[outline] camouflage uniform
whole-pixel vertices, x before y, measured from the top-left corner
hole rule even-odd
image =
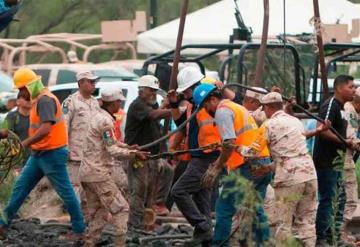
[[[88,232],[86,238],[86,243],[90,246],[95,246],[96,241],[100,238],[101,232],[108,218],[109,212],[112,216],[112,222],[116,229],[116,246],[125,246],[125,234],[127,229],[128,211],[128,205],[121,192],[118,188],[111,174],[113,170],[114,158],[123,158],[130,159],[134,157],[133,151],[127,149],[128,145],[116,141],[114,133],[114,119],[107,111],[100,109],[98,113],[92,117],[89,126],[88,133],[85,139],[83,157],[79,171],[80,180],[87,198],[87,209],[89,213],[89,223]]]
[[[88,130],[88,124],[91,118],[99,109],[99,105],[97,100],[93,96],[89,99],[85,99],[78,91],[68,97],[63,103],[63,111],[65,116],[65,120],[67,125],[69,141],[69,160],[68,165],[69,175],[73,185],[75,191],[79,198],[85,199],[84,195],[80,196],[81,192],[81,188],[79,178],[79,168],[82,157],[83,142]]]
[[[275,205],[275,197],[274,190],[270,184],[269,184],[267,188],[265,197],[264,202],[264,210],[268,218],[269,225],[272,226],[275,224],[276,215],[277,215],[276,209],[274,203]],[[258,126],[260,126],[265,122],[267,118],[265,113],[262,108],[263,107],[260,107],[254,111],[250,112],[256,122]]]
[[[292,234],[297,238],[303,242],[304,246],[315,246],[316,239],[315,222],[317,206],[316,198],[317,188],[317,178],[315,169],[312,158],[308,153],[305,136],[303,135],[304,129],[302,124],[298,119],[287,114],[282,110],[275,113],[272,117],[263,124],[266,131],[266,138],[275,166],[274,188],[275,190],[275,206],[277,210],[277,229],[275,235],[277,246],[281,246],[282,241],[286,240]]]
[[[353,160],[353,152],[351,149],[347,149],[346,152],[344,166],[344,182],[346,197],[346,201],[344,213],[344,217],[345,221],[350,221],[352,218],[357,206],[358,200],[358,187],[357,183],[356,174],[355,164]],[[359,127],[360,116],[359,116],[351,102],[346,102],[344,107],[347,117],[348,124],[347,127],[346,135],[348,139],[352,139],[357,141],[357,134]]]

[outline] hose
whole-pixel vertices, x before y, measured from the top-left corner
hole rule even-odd
[[[304,108],[300,105],[295,103],[293,105],[304,113],[311,118],[312,118],[323,124],[325,124],[325,121],[319,117],[317,116],[316,116]],[[241,88],[263,94],[267,94],[267,93],[260,90],[259,90],[246,86],[236,83],[231,83],[227,84],[223,87],[226,88],[232,86],[240,87]],[[347,147],[348,145],[345,138],[335,129],[331,126],[329,127],[330,131],[332,131],[339,139],[342,143],[343,142]],[[281,95],[284,100],[290,102],[292,101],[288,98],[282,95]]]
[[[154,141],[144,145],[140,146],[139,149],[142,150],[147,149],[156,145],[160,143],[165,140],[166,140],[179,131],[185,127],[196,115],[199,112],[200,108],[197,108],[186,121],[184,121],[180,126],[179,124],[178,128],[172,131],[166,135]]]

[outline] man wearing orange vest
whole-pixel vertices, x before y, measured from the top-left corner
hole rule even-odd
[[[206,151],[190,152],[189,162],[185,171],[172,188],[171,195],[179,209],[191,225],[195,227],[191,244],[198,244],[210,242],[212,237],[211,214],[211,195],[213,188],[202,188],[200,184],[201,178],[208,168],[211,163],[215,161],[220,151],[208,150]],[[181,112],[177,95],[173,92],[169,92],[169,99],[172,110],[172,115],[177,125],[179,125],[187,119],[188,119],[195,109],[192,99],[193,90],[199,85],[204,76],[196,67],[186,67],[178,73],[178,86],[177,93],[182,93],[185,99],[190,102],[185,111]],[[220,137],[214,123],[214,119],[204,110],[197,113],[196,117],[188,123],[185,133],[187,149],[192,149],[208,145],[214,143],[220,143]]]
[[[59,100],[48,89],[44,87],[41,81],[41,77],[37,75],[31,70],[27,68],[21,68],[14,73],[14,85],[22,93],[27,95],[28,100],[32,99],[32,108],[30,114],[30,120],[29,137],[22,142],[23,147],[31,147],[31,155],[23,169],[13,188],[12,196],[9,201],[7,206],[4,211],[0,220],[0,236],[6,234],[7,228],[26,198],[42,177],[46,176],[56,191],[63,201],[71,217],[72,229],[75,234],[70,234],[68,237],[72,239],[80,239],[85,230],[84,218],[80,208],[79,202],[76,196],[68,175],[67,164],[68,151],[66,147],[68,143],[66,125]]]
[[[195,89],[193,96],[196,107],[202,107],[214,118],[222,140],[224,144],[219,158],[212,164],[203,177],[202,182],[204,187],[212,187],[218,176],[227,168],[227,173],[233,173],[242,178],[248,180],[257,193],[254,193],[257,203],[251,210],[255,210],[256,215],[253,219],[252,227],[254,239],[242,239],[242,244],[247,244],[252,245],[254,241],[257,246],[262,246],[269,240],[270,234],[267,219],[263,209],[262,200],[265,194],[266,188],[271,179],[271,173],[261,174],[256,174],[253,171],[262,166],[266,166],[271,164],[270,154],[266,146],[259,153],[260,158],[251,160],[245,160],[241,153],[241,146],[246,146],[254,142],[258,136],[258,129],[254,119],[244,107],[222,97],[222,94],[215,86],[207,84],[202,84]],[[230,235],[232,219],[237,210],[236,203],[236,198],[240,199],[244,198],[244,193],[250,193],[253,191],[238,191],[234,192],[235,181],[225,180],[222,185],[222,190],[216,204],[216,220],[215,231],[213,239],[213,245],[229,246],[228,239]]]

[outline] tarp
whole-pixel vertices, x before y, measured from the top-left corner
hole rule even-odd
[[[236,20],[234,16],[235,8],[234,0],[223,0],[187,15],[183,41],[183,44],[225,43],[229,43],[229,37],[237,26]],[[177,19],[150,30],[139,34],[137,38],[138,50],[139,53],[147,53],[160,54],[175,48],[179,19]],[[286,0],[286,33],[290,34],[313,33],[313,26],[311,20],[314,14],[313,7],[313,0]],[[319,0],[321,20],[325,24],[349,24],[350,32],[352,19],[360,19],[360,8],[359,4],[354,4],[346,0]],[[238,0],[238,5],[246,26],[251,27],[255,39],[261,37],[263,18],[263,0]],[[283,22],[283,0],[270,0],[269,36],[274,37],[284,33]]]

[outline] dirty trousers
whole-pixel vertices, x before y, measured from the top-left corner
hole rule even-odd
[[[44,176],[47,177],[54,189],[63,201],[68,212],[71,218],[72,228],[74,232],[80,233],[84,232],[85,228],[84,218],[80,208],[79,202],[76,196],[70,181],[66,165],[68,154],[68,149],[64,147],[49,151],[44,151],[43,153],[35,155],[31,155],[19,176],[13,188],[12,195],[4,211],[2,221],[0,218],[0,225],[8,225],[15,216],[17,212],[29,194],[36,185]]]
[[[157,191],[155,180],[157,178],[158,168],[158,164],[159,160],[149,160],[143,162],[143,167],[134,168],[132,161],[131,163],[130,161],[127,169],[128,181],[130,198],[129,201],[129,211],[128,230],[130,234],[134,230],[143,230],[145,226],[144,223],[144,216],[145,208],[151,208],[155,202],[153,197],[156,190]]]
[[[100,239],[102,231],[106,223],[112,223],[115,229],[115,240],[116,246],[125,246],[125,238],[127,226],[128,212],[128,204],[115,183],[110,176],[106,181],[100,182],[82,182],[82,186],[87,198],[87,208],[89,215],[88,230],[86,236],[86,246],[95,246],[97,241]],[[109,212],[111,215],[111,219],[109,219]]]
[[[175,202],[177,206],[189,223],[197,229],[195,230],[205,231],[209,230],[211,223],[211,197],[212,189],[204,188],[201,185],[201,179],[211,163],[212,163],[217,159],[212,157],[202,158],[197,158],[193,157],[187,166],[185,171],[172,188],[171,195]]]
[[[314,247],[316,242],[315,221],[316,217],[317,203],[316,194],[317,196],[317,179],[313,180],[290,186],[279,187],[275,187],[275,205],[277,212],[275,238],[276,242],[276,246],[284,246],[287,239],[293,236],[301,241],[304,247]]]

